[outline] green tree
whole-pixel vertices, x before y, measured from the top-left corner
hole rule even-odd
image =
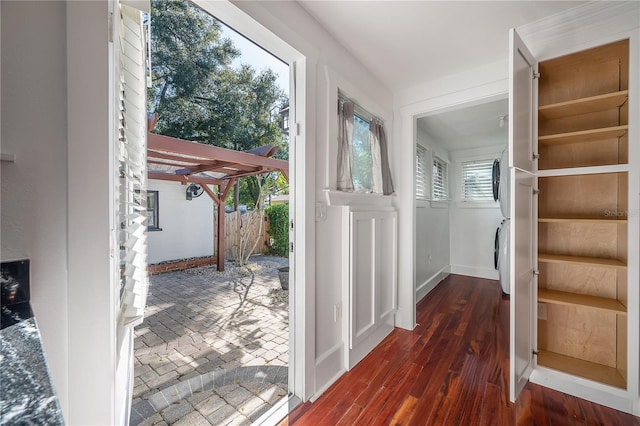
[[[284,147],[286,140],[277,123],[271,116],[273,110],[288,103],[286,95],[276,84],[276,75],[272,70],[266,69],[259,72],[247,64],[234,69],[231,64],[240,54],[231,41],[220,37],[220,22],[186,0],[152,0],[151,11],[152,32],[151,41],[153,86],[148,93],[149,110],[160,115],[154,131],[161,134],[237,150],[247,150],[263,145],[272,144]]]

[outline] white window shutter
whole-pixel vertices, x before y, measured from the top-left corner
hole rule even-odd
[[[415,190],[415,198],[419,200],[427,200],[429,197],[429,189],[427,152],[426,148],[418,144],[416,146],[416,161]]]
[[[147,127],[145,107],[146,98],[145,49],[145,37],[142,13],[138,9],[121,4],[119,14],[118,37],[114,40],[119,62],[120,77],[119,100],[120,110],[118,128],[119,140],[116,148],[118,156],[120,178],[117,204],[121,230],[120,234],[121,318],[122,324],[133,326],[142,323],[148,290],[147,259],[146,208],[147,173],[146,168],[146,141]]]
[[[433,159],[432,182],[432,201],[447,201],[449,197],[448,168],[448,164],[438,157],[434,156]]]

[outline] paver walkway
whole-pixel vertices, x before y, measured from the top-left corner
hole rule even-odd
[[[250,424],[287,393],[288,337],[288,293],[281,290],[277,267],[287,266],[287,259],[269,256],[253,256],[249,268],[237,268],[228,262],[223,273],[219,273],[214,266],[152,276],[144,323],[136,328],[134,382],[131,425],[195,425]]]

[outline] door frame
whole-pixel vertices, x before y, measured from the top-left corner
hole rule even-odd
[[[307,277],[315,256],[308,251],[309,235],[314,229],[308,227],[306,219],[309,215],[307,186],[309,180],[315,173],[314,168],[308,166],[305,126],[306,104],[307,58],[289,44],[237,6],[227,1],[191,0],[197,5],[225,24],[288,64],[290,71],[290,118],[289,161],[290,191],[293,195],[293,203],[289,203],[290,233],[290,242],[293,246],[290,256],[291,261],[290,278],[293,283],[290,287],[289,323],[289,395],[294,401],[305,400],[310,396],[308,390],[313,384],[312,376],[313,348],[315,324],[315,311],[308,308],[313,282]],[[286,415],[293,406],[289,404],[277,404],[280,410],[288,410],[282,416]]]
[[[399,244],[398,271],[398,311],[396,315],[396,326],[410,330],[416,327],[416,287],[416,216],[415,183],[417,131],[417,120],[422,117],[508,98],[508,80],[505,74],[505,79],[499,79],[489,84],[453,91],[443,95],[410,104],[399,108],[400,112],[400,118],[395,135],[401,146],[397,149],[398,155],[397,164],[413,164],[412,173],[401,176],[402,182],[399,182],[397,194],[398,224],[398,242],[411,242],[409,247],[404,244]]]

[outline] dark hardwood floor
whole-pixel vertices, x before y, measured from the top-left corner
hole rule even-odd
[[[509,299],[503,296],[497,281],[451,275],[417,305],[417,328],[412,331],[396,329],[370,354],[326,391],[314,404],[306,403],[298,407],[281,425],[556,425],[640,425],[640,418],[536,385],[528,383],[515,404],[509,403]]]

